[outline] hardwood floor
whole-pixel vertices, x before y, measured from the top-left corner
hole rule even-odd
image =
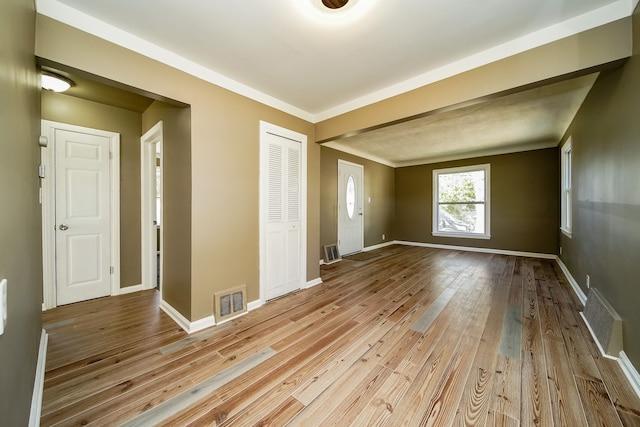
[[[179,426],[222,425],[361,426],[380,425],[567,426],[640,426],[640,403],[615,362],[601,357],[578,313],[581,307],[554,261],[518,257],[401,246],[392,246],[375,252],[376,257],[363,261],[344,260],[321,268],[323,284],[280,298],[231,322],[189,336],[158,309],[158,292],[150,291],[90,301],[54,309],[43,314],[49,342],[41,425],[102,425]]]

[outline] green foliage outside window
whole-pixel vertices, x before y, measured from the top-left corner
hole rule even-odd
[[[479,182],[484,182],[484,173],[481,171],[474,171],[470,172],[465,172],[439,175],[439,206],[440,210],[448,214],[456,220],[461,222],[467,225],[468,231],[473,231],[476,220],[476,208],[475,203],[463,203],[466,202],[484,202],[483,198],[477,196],[476,191]]]

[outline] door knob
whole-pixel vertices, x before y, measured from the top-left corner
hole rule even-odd
[[[69,226],[65,224],[61,224],[59,227],[59,230],[64,231],[68,230]]]

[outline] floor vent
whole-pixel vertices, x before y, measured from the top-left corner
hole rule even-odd
[[[242,285],[237,287],[218,292],[214,294],[214,307],[215,311],[214,315],[217,323],[225,320],[247,311],[246,294],[246,285]]]
[[[603,354],[617,358],[623,349],[622,332],[622,320],[610,304],[604,298],[597,289],[591,287],[582,315]]]
[[[330,244],[332,245],[328,245],[324,246],[325,256],[325,264],[330,264],[334,262],[340,261],[341,259],[337,246],[337,244]]]

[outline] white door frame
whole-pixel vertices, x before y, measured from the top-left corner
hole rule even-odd
[[[141,137],[141,252],[142,282],[143,289],[152,289],[156,287],[157,267],[157,232],[154,223],[156,204],[156,145],[160,144],[161,153],[163,153],[163,122],[159,121]],[[160,253],[160,265],[162,265],[163,250],[161,246]],[[161,226],[160,231],[160,245],[162,246],[162,236],[163,230]],[[160,162],[161,176],[163,176],[163,161]],[[159,286],[162,291],[161,278]],[[161,206],[163,201],[161,191]]]
[[[364,196],[364,166],[360,164],[355,163],[340,159],[338,159],[338,186],[340,185],[340,165],[346,165],[355,167],[361,170],[361,179],[359,191],[357,197],[361,212],[357,212],[355,213],[361,217],[361,224],[360,243],[361,251],[364,250]],[[338,187],[337,204],[338,209],[337,216],[338,219],[337,224],[337,239],[339,243],[341,241],[340,222],[340,204],[344,205],[344,200],[340,200],[341,189]],[[340,252],[340,244],[337,245]]]
[[[114,268],[110,277],[111,295],[118,295],[120,291],[120,154],[120,137],[118,133],[45,120],[41,120],[41,135],[46,138],[46,143],[41,150],[41,165],[44,176],[41,182],[42,233],[43,245],[43,309],[51,309],[57,306],[55,246],[55,149],[55,133],[56,129],[102,136],[110,139],[110,220],[111,260],[110,265]]]
[[[267,228],[266,224],[268,203],[268,168],[264,166],[268,158],[268,145],[267,140],[268,134],[272,134],[301,143],[301,166],[300,199],[301,203],[300,210],[301,245],[300,268],[300,289],[306,286],[307,265],[307,136],[267,122],[260,121],[259,137],[260,143],[259,192],[259,240],[260,294],[259,304],[265,303],[266,287],[268,282],[266,265],[267,255],[266,242],[267,244],[266,232]]]

